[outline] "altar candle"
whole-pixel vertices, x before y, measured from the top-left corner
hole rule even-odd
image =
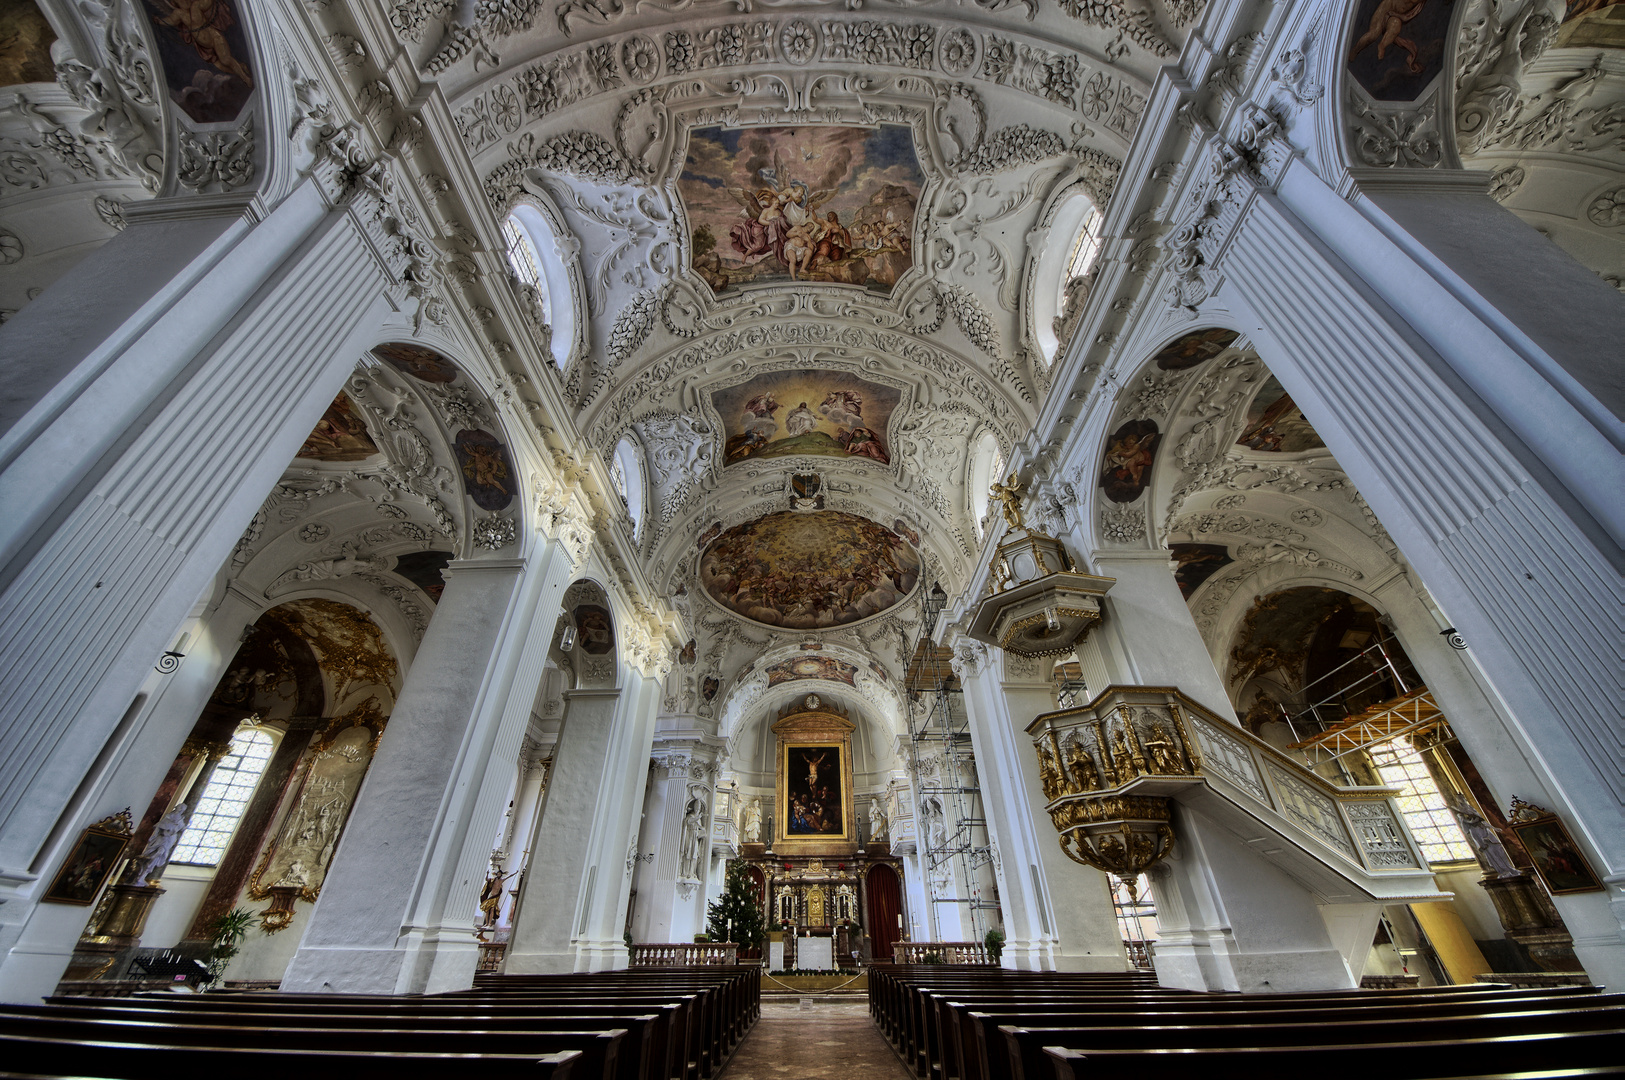
[[[900,931],[903,927],[903,918],[900,912],[897,916],[897,926]]]

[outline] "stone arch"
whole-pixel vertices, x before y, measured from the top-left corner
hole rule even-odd
[[[619,680],[620,658],[627,643],[623,639],[626,621],[619,616],[609,592],[596,580],[590,577],[579,577],[565,590],[560,626],[557,632],[555,649],[566,657],[573,676],[574,688],[616,686]],[[571,641],[569,650],[563,647],[566,640]]]

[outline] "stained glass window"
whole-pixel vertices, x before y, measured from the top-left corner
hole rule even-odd
[[[274,749],[273,740],[261,731],[243,731],[232,738],[231,751],[220,761],[191,816],[188,826],[172,853],[171,862],[207,866],[218,866]]]

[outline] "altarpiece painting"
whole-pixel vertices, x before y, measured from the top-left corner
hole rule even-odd
[[[852,802],[851,735],[854,725],[815,694],[810,694],[772,728],[778,737],[777,774],[778,809],[775,842],[783,848],[811,854],[840,852],[856,843],[851,807]]]

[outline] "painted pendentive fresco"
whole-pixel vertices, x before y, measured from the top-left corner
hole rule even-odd
[[[196,123],[214,123],[235,120],[253,91],[254,79],[249,66],[251,54],[236,3],[231,0],[143,0],[154,33],[172,100]]]
[[[393,571],[419,588],[437,604],[444,590],[445,582],[442,572],[452,559],[452,553],[444,551],[427,550],[406,553],[397,557]]]
[[[1561,27],[1554,42],[1555,47],[1600,47],[1625,48],[1625,0],[1568,0]]]
[[[432,349],[411,343],[391,343],[375,347],[372,351],[379,358],[402,372],[425,382],[447,384],[454,382],[458,377],[459,371],[456,365]]]
[[[1226,546],[1217,544],[1193,543],[1175,543],[1169,545],[1169,551],[1176,564],[1175,577],[1183,597],[1188,600],[1201,585],[1218,570],[1234,561]]]
[[[1218,355],[1232,345],[1239,335],[1236,331],[1220,328],[1211,328],[1206,330],[1189,333],[1168,344],[1152,358],[1159,370],[1185,370],[1196,366]]]
[[[1372,98],[1383,101],[1411,101],[1419,97],[1444,67],[1454,0],[1362,0],[1354,19],[1354,36],[1348,60],[1350,72]]]
[[[835,126],[701,128],[691,131],[684,168],[677,183],[691,232],[691,268],[719,293],[747,284],[798,280],[850,284],[888,292],[912,265],[912,239],[916,204],[925,183],[909,127],[883,123],[874,128]]]
[[[488,511],[496,511],[505,508],[512,501],[514,491],[513,470],[505,447],[494,435],[481,429],[465,429],[458,433],[454,442],[454,447],[470,496],[479,507]]]
[[[1246,424],[1236,444],[1258,451],[1288,453],[1325,447],[1324,443],[1276,378],[1272,375],[1260,389],[1249,407]]]
[[[56,36],[53,29],[32,0],[0,0],[0,87],[34,82],[54,83],[56,78],[50,50]]]
[[[609,610],[599,605],[586,604],[575,607],[572,614],[577,631],[579,644],[583,651],[590,655],[606,655],[614,649],[615,641],[613,619]]]
[[[1126,421],[1108,440],[1100,483],[1107,497],[1115,502],[1128,503],[1138,498],[1150,481],[1151,467],[1161,438],[1156,422],[1146,419]]]
[[[847,624],[889,609],[905,598],[919,581],[920,558],[902,537],[874,522],[841,512],[798,513],[784,510],[729,529],[700,557],[699,581],[714,600],[743,617],[772,626],[791,629],[813,629]]]
[[[812,656],[800,656],[766,668],[769,687],[801,679],[818,679],[844,683],[850,686],[855,686],[857,670],[856,666],[836,658]]]
[[[842,372],[812,369],[768,373],[712,394],[712,403],[724,425],[726,465],[733,465],[748,459],[800,456],[864,457],[886,465],[890,462],[889,422],[901,399],[900,391]]]
[[[381,452],[367,431],[365,423],[355,410],[348,396],[341,392],[334,400],[295,456],[300,458],[333,462],[353,462],[363,460]]]

